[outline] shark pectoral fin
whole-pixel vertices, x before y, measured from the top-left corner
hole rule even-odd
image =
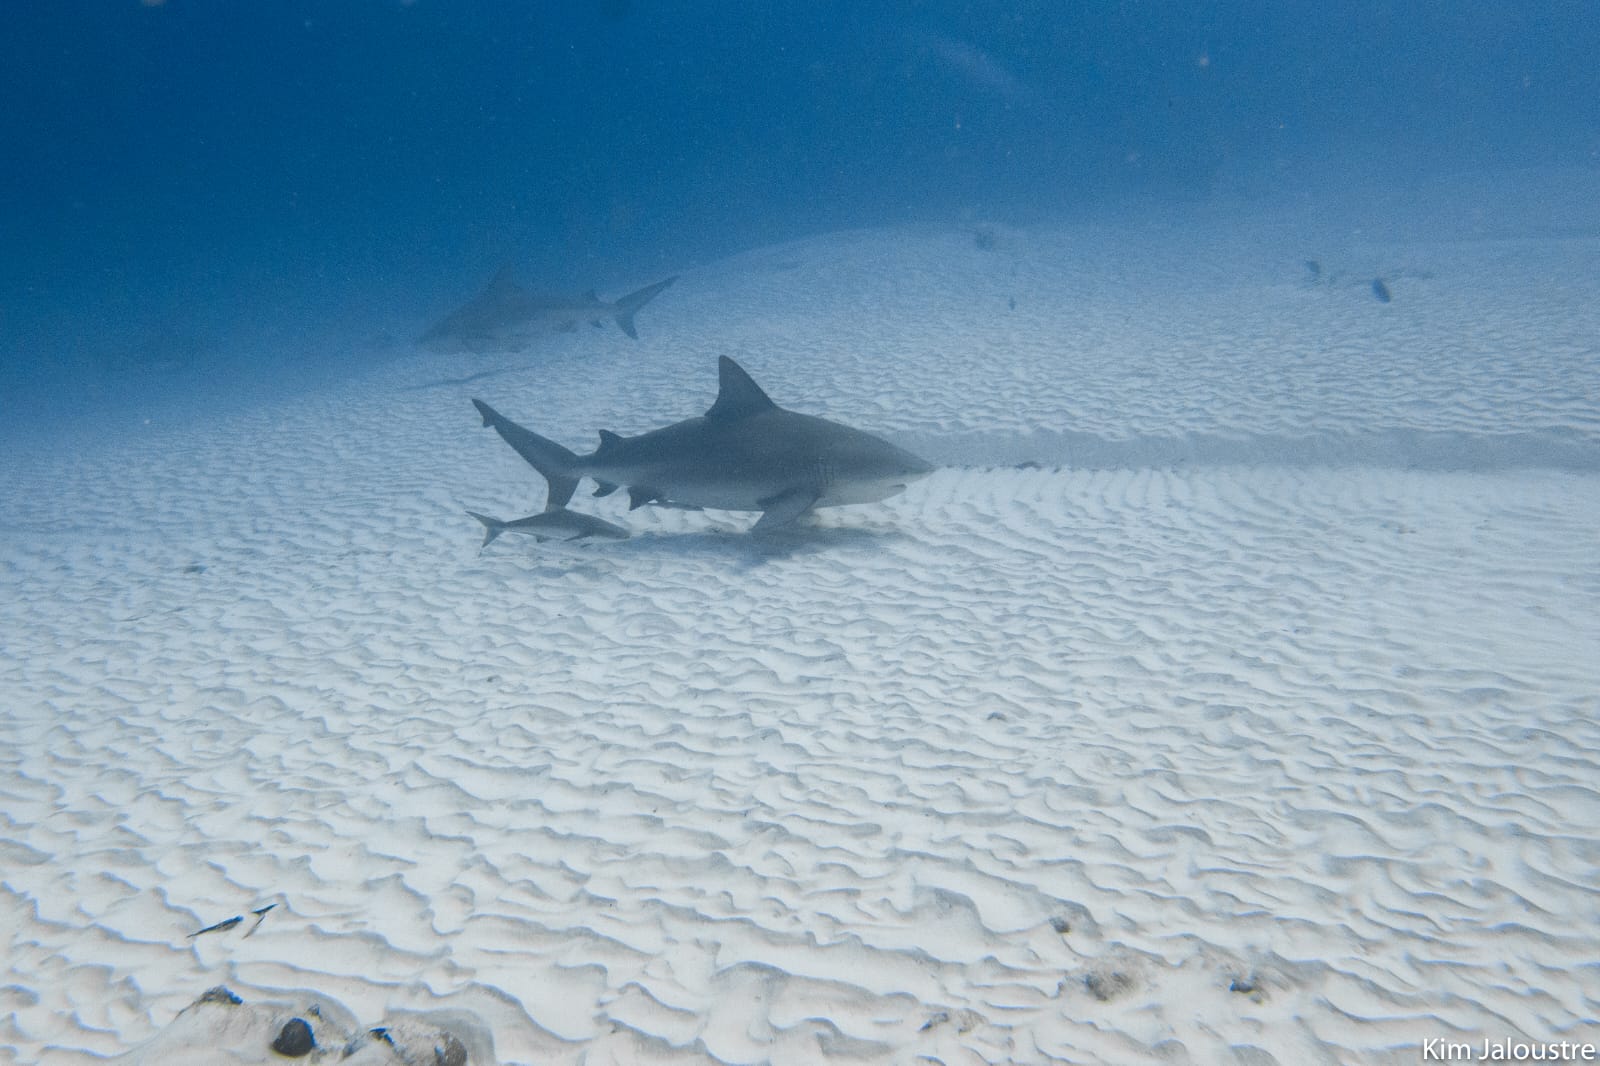
[[[616,492],[619,486],[615,484],[603,481],[597,481],[595,491],[591,494],[595,497],[604,497]]]
[[[653,489],[640,487],[629,487],[629,511],[634,510],[659,498],[659,492]]]
[[[759,501],[764,510],[762,516],[751,529],[752,534],[768,532],[790,525],[810,510],[820,497],[820,492],[811,488],[795,488]]]

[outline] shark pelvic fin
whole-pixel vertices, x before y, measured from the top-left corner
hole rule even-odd
[[[604,497],[616,492],[619,486],[609,482],[601,481],[597,481],[595,491],[591,494],[595,497]]]
[[[733,420],[747,417],[769,410],[776,409],[776,405],[743,369],[730,358],[723,356],[719,358],[719,392],[716,400],[705,416],[709,420]]]

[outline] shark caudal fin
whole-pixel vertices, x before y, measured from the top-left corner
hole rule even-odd
[[[633,319],[638,310],[677,280],[678,276],[674,276],[621,297],[612,305],[614,318],[618,325],[627,336],[634,339],[638,338]]]
[[[569,502],[582,475],[574,471],[580,458],[569,450],[505,418],[482,401],[474,399],[473,404],[481,416],[485,427],[493,427],[503,440],[540,473],[547,481],[547,510],[562,508]]]
[[[506,529],[506,523],[494,518],[468,510],[468,514],[482,523],[485,528],[484,538],[481,547],[486,547],[498,537]]]

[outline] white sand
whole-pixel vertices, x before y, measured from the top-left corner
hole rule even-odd
[[[641,342],[585,330],[523,358],[406,358],[364,381],[243,416],[150,425],[142,438],[18,456],[0,476],[0,936],[0,1060],[94,1061],[150,1040],[204,989],[222,982],[248,1000],[320,1003],[362,1025],[402,1012],[457,1011],[475,1055],[507,1062],[1407,1062],[1427,1038],[1600,1039],[1600,221],[1522,240],[1463,210],[1455,229],[1379,236],[1319,219],[999,228],[991,251],[959,227],[844,233],[761,250],[690,273],[640,318]],[[466,507],[517,518],[542,498],[537,478],[472,415],[470,395],[572,446],[701,412],[713,396],[716,354],[737,356],[780,403],[874,429],[952,465],[887,504],[825,511],[813,535],[765,544],[737,534],[754,516],[625,509],[615,497],[576,505],[635,529],[635,540],[574,548],[506,537],[482,554]],[[1338,283],[1305,284],[1306,257],[1320,257]],[[461,386],[416,387],[504,366],[512,371]],[[1364,286],[1387,274],[1395,301],[1381,306]],[[194,930],[237,914],[242,925],[190,939]]]

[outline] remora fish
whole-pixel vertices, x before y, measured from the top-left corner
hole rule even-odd
[[[450,314],[423,334],[420,343],[437,350],[485,351],[517,348],[537,333],[568,332],[587,320],[597,327],[610,318],[631,338],[638,339],[633,317],[643,306],[677,280],[676,275],[609,302],[602,300],[592,291],[576,299],[549,298],[534,294],[515,283],[509,267],[502,268],[484,292]]]
[[[572,542],[590,537],[601,537],[611,539],[628,539],[631,535],[628,530],[593,516],[569,510],[564,507],[556,507],[525,518],[505,522],[473,511],[466,512],[486,527],[482,546],[487,546],[503,533],[519,533],[531,535],[540,540],[559,538]]]
[[[597,451],[583,457],[507,419],[481,401],[472,400],[486,426],[492,426],[506,442],[547,479],[549,506],[564,507],[585,475],[599,483],[595,495],[602,496],[626,485],[632,509],[647,503],[763,512],[752,531],[763,532],[790,524],[814,508],[873,502],[892,496],[934,469],[929,463],[873,435],[824,419],[789,411],[777,406],[736,362],[724,356],[719,361],[720,392],[708,413],[628,439],[603,430]]]

